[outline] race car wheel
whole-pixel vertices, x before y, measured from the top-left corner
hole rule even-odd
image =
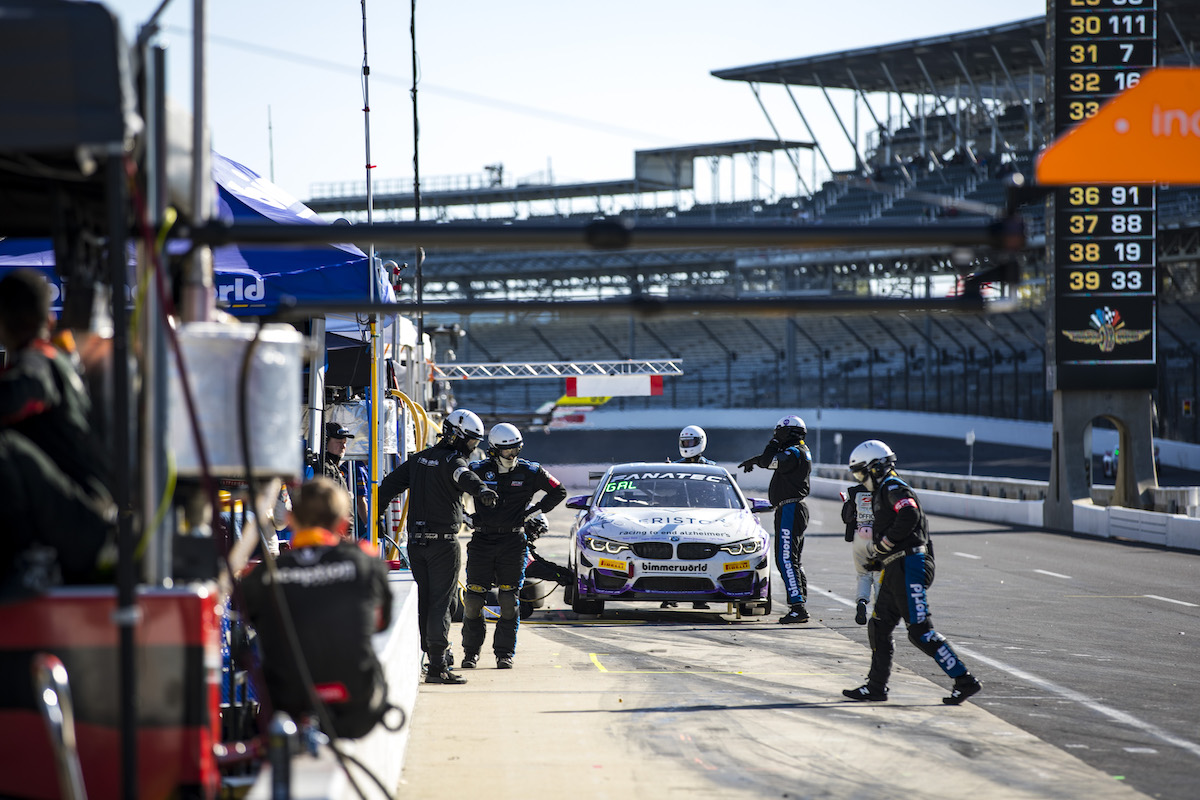
[[[584,600],[576,598],[571,605],[573,611],[578,614],[583,615],[594,615],[598,616],[602,615],[604,607],[604,601],[600,600]]]
[[[564,586],[564,602],[569,605],[573,605],[576,597],[577,586],[573,577],[572,581]]]

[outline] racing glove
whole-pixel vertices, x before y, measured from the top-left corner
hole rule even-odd
[[[539,517],[527,519],[524,525],[524,533],[528,542],[533,542],[542,535],[548,532],[548,525],[545,520]]]
[[[758,457],[756,456],[745,460],[738,465],[745,473],[750,473],[757,464]]]
[[[878,542],[874,542],[868,546],[867,553],[869,560],[876,560],[884,558],[890,554],[893,550],[894,546],[885,536]]]
[[[495,507],[498,501],[498,493],[489,488],[485,488],[480,493],[476,499],[484,506],[490,508]]]

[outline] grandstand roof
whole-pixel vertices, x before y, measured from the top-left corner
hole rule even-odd
[[[754,152],[758,153],[800,148],[813,148],[815,143],[792,140],[758,139],[743,140],[652,149],[635,151],[637,155],[674,156],[685,158],[728,156]]]
[[[954,33],[799,58],[714,70],[711,75],[726,80],[849,89],[859,88],[868,92],[928,93],[930,77],[940,87],[963,79],[963,67],[985,93],[993,81],[1003,82],[1000,60],[1016,80],[1030,70],[1043,75],[1045,70],[1046,17],[1040,16],[1004,24]],[[1196,14],[1195,0],[1158,0],[1159,64],[1189,63],[1195,55],[1195,43],[1200,40],[1200,14]]]
[[[929,83],[921,67],[922,62],[932,78],[939,86],[963,78],[963,73],[956,57],[961,58],[972,77],[992,75],[1001,69],[992,47],[999,51],[1010,73],[1019,74],[1031,69],[1044,70],[1045,17],[1036,17],[1007,24],[962,32],[806,57],[713,71],[715,77],[728,80],[796,85],[823,85],[827,88],[856,89],[872,92],[889,92],[896,88],[903,92],[928,93]]]

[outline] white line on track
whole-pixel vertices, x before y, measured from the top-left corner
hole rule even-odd
[[[852,608],[856,607],[856,601],[853,599],[847,598],[831,591],[813,586],[810,584],[808,588],[813,591],[826,595],[830,598],[842,604]]]
[[[1200,744],[1176,736],[1156,726],[1141,720],[1125,712],[1105,705],[1081,693],[1056,684],[1020,669],[983,655],[971,649],[955,644],[955,648],[965,655],[1011,675],[1019,679],[1033,684],[1044,690],[1080,704],[1117,722],[1139,730],[1157,739],[1187,751],[1200,758]]]
[[[968,553],[960,552],[952,552],[953,555],[970,559],[982,559],[982,556],[977,555]]]
[[[1194,608],[1199,606],[1197,604],[1151,594],[1142,595],[1146,598],[1153,599]]]
[[[1071,576],[1053,572],[1039,569],[1035,569],[1033,572],[1053,577],[1070,580]]]

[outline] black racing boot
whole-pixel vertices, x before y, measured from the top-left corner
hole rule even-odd
[[[448,666],[443,666],[440,671],[429,670],[425,677],[424,682],[428,684],[465,684],[467,679],[455,673]]]
[[[888,697],[886,688],[880,690],[872,688],[868,683],[854,689],[843,690],[842,694],[849,699],[857,701],[867,701],[880,702],[887,701]]]
[[[969,673],[955,679],[955,685],[950,695],[943,698],[943,703],[949,705],[959,705],[966,701],[967,699],[981,691],[982,685],[980,681]]]
[[[660,605],[660,609],[674,608],[678,606],[678,602],[668,601],[663,601]]]
[[[697,601],[692,604],[693,609],[707,610],[710,608],[708,602]]]
[[[479,659],[479,652],[465,651],[462,664],[462,668],[466,668],[473,669],[477,667]]]
[[[790,610],[777,621],[782,624],[789,624],[806,623],[811,619],[803,603],[799,603],[791,606]]]
[[[865,625],[867,622],[867,601],[862,599],[857,601],[856,609],[855,622],[860,625]]]
[[[446,667],[453,667],[455,663],[455,658],[453,650],[448,647],[445,652],[444,659],[444,663]]]
[[[514,665],[514,661],[511,655],[497,656],[497,669],[512,669]]]

